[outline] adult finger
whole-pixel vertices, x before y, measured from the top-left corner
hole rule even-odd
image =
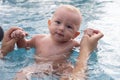
[[[6,43],[2,42],[4,43],[1,48],[3,56],[7,55],[6,54],[14,49],[14,46],[16,42],[16,39],[12,39],[8,42],[4,42]]]
[[[12,27],[7,31],[6,32],[8,35],[12,33],[10,32],[12,32],[18,29],[22,30],[22,28],[18,27]]]

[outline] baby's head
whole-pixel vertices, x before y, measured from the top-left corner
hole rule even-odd
[[[63,42],[67,41],[71,39],[73,39],[80,34],[79,33],[78,31],[80,26],[80,25],[82,17],[80,12],[79,9],[76,8],[76,7],[69,5],[60,5],[55,11],[52,17],[52,19],[48,21],[48,23],[49,29],[52,35],[54,36],[54,35],[59,37],[61,42],[62,40]]]
[[[68,19],[68,22],[71,21],[75,24],[78,29],[80,26],[80,25],[82,18],[81,13],[79,9],[71,5],[60,5],[56,10],[53,15],[52,18],[53,19],[57,17],[59,18],[59,17],[63,18]],[[70,19],[69,20],[69,18],[70,18]]]

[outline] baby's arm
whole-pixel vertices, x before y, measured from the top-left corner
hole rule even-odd
[[[18,48],[24,48],[28,49],[28,47],[31,48],[29,47],[33,47],[34,38],[33,38],[30,40],[25,39],[26,36],[28,35],[25,31],[21,30],[17,30],[11,33],[11,37],[16,39],[17,40],[17,44]]]

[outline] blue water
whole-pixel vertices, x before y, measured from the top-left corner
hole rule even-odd
[[[93,52],[90,57],[88,64],[88,70],[87,72],[88,80],[120,80],[120,51],[119,53],[120,45],[120,40],[119,36],[120,32],[120,1],[118,0],[63,0],[14,0],[0,0],[0,26],[2,26],[5,32],[7,30],[12,26],[19,26],[25,29],[29,34],[30,35],[26,38],[30,38],[36,34],[43,33],[49,33],[47,26],[47,21],[51,16],[55,8],[61,4],[69,4],[73,5],[77,7],[81,10],[83,18],[83,19],[80,30],[81,31],[81,35],[76,39],[79,41],[85,28],[89,27],[101,30],[104,34],[104,37],[100,40],[98,45],[98,49]],[[29,50],[27,51],[23,49],[17,49],[15,46],[15,50],[7,55],[4,60],[0,60],[0,80],[13,80],[14,77],[17,71],[23,67],[27,66],[33,63],[34,61],[33,57],[34,53],[34,49]],[[78,55],[76,51],[71,56],[73,64],[75,61],[75,57]]]

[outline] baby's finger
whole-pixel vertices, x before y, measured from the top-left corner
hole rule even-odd
[[[20,30],[16,30],[15,33],[15,37],[20,38]]]
[[[13,33],[11,33],[10,37],[13,38],[14,38],[13,35]]]
[[[94,30],[90,28],[87,28],[84,32],[84,34],[88,35],[90,38],[93,34],[93,32]]]
[[[16,35],[15,31],[13,32],[12,32],[10,37],[13,38],[17,37],[16,36],[15,33]]]
[[[24,38],[25,37],[25,33],[21,33],[20,38]]]
[[[29,33],[25,32],[25,36],[28,36],[28,34]]]
[[[21,37],[19,38],[23,38],[27,36],[29,34],[26,32],[22,31],[21,30],[19,34],[21,34],[19,36]]]

